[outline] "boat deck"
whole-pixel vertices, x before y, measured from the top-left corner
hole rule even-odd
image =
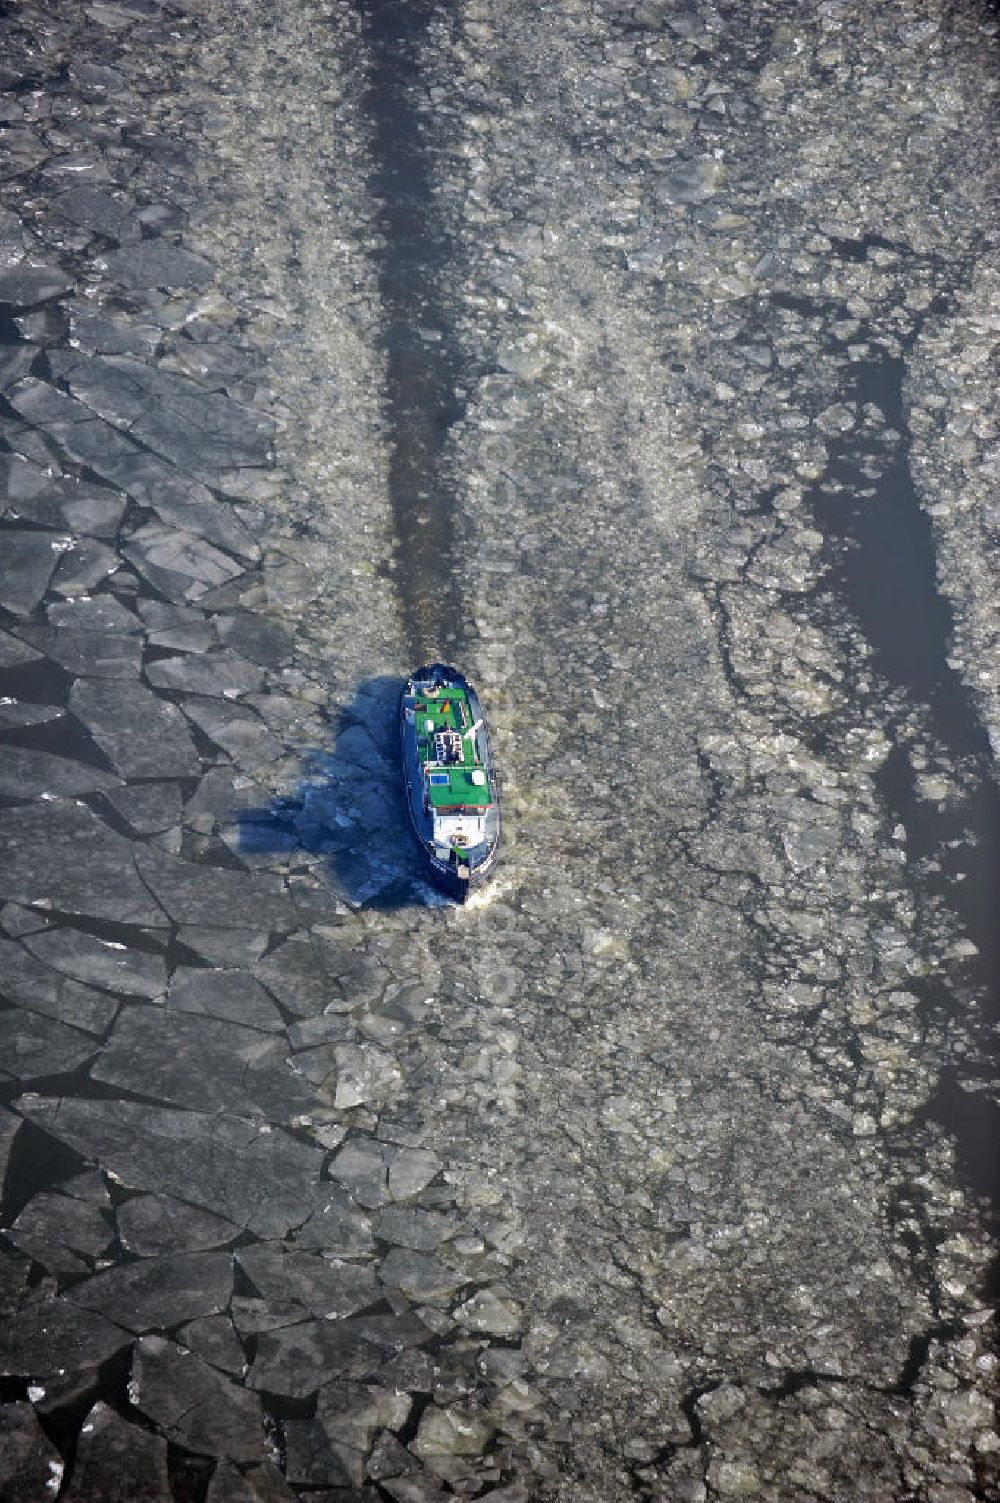
[[[437,810],[458,806],[487,808],[491,801],[489,782],[482,762],[478,756],[475,736],[468,734],[476,723],[466,689],[451,685],[445,688],[415,692],[415,716],[418,756],[426,771],[428,793],[432,807]],[[439,757],[442,733],[446,739],[448,754],[446,758]]]

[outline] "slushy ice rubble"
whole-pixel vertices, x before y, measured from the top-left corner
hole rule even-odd
[[[947,1503],[998,1496],[990,1287],[997,1118],[991,876],[996,852],[998,260],[992,149],[998,30],[988,6],[830,4],[481,0],[416,5],[17,0],[0,18],[0,1083],[0,1496],[216,1503],[759,1499]],[[506,862],[488,894],[459,912],[425,887],[400,803],[392,721],[401,674],[437,654],[459,660],[484,693],[505,779]]]

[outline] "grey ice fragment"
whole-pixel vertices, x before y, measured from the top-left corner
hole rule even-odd
[[[710,197],[716,192],[725,175],[725,170],[721,162],[713,157],[705,156],[667,174],[659,185],[659,193],[670,202],[689,204],[701,202]]]
[[[199,656],[185,656],[162,659],[150,664],[147,669],[147,677],[154,685],[174,691],[217,697],[232,697],[263,687],[264,675],[260,668],[234,653],[223,650]]]
[[[238,1338],[231,1319],[228,1315],[202,1317],[184,1326],[181,1335],[183,1345],[189,1348],[213,1367],[237,1377],[243,1377],[248,1365],[243,1348]]]
[[[172,1195],[187,1203],[199,1205],[265,1237],[283,1236],[303,1219],[303,1207],[312,1207],[324,1158],[323,1150],[304,1144],[279,1131],[262,1130],[261,1123],[214,1111],[206,1113],[140,1106],[122,1101],[34,1100],[21,1102],[26,1116],[97,1161],[129,1187]]]
[[[6,705],[0,699],[0,730],[17,730],[24,726],[44,726],[54,720],[60,720],[66,712],[61,705],[25,705],[21,703],[14,705]]]
[[[145,1336],[137,1345],[133,1367],[134,1403],[168,1439],[187,1450],[243,1462],[264,1459],[264,1431],[260,1400],[241,1385],[234,1384],[190,1351],[185,1351],[157,1336]]]
[[[59,1371],[75,1371],[101,1363],[129,1344],[129,1335],[117,1325],[95,1312],[84,1308],[64,1297],[47,1295],[32,1302],[23,1303],[14,1315],[0,1322],[0,1373],[42,1380]]]
[[[261,1334],[258,1339],[257,1354],[246,1383],[253,1389],[304,1398],[333,1379],[344,1376],[361,1376],[379,1364],[381,1353],[364,1335],[362,1327],[350,1318],[342,1321],[309,1321]]]
[[[379,1238],[395,1245],[418,1251],[431,1252],[437,1249],[442,1242],[454,1237],[458,1222],[453,1217],[408,1206],[399,1206],[386,1207],[381,1213],[376,1224],[376,1231]]]
[[[144,784],[133,787],[122,787],[107,791],[105,797],[115,810],[137,835],[143,836],[173,828],[178,825],[181,815],[181,798],[176,783],[168,782],[160,784]]]
[[[99,1401],[88,1413],[81,1428],[68,1495],[68,1503],[106,1503],[109,1498],[127,1500],[131,1503],[159,1503],[170,1495],[167,1441],[144,1428],[128,1423],[117,1411]]]
[[[16,308],[28,308],[66,295],[72,289],[63,274],[55,269],[22,265],[0,274],[0,304],[6,303]]]
[[[265,1301],[273,1299],[290,1299],[301,1305],[305,1314],[328,1320],[339,1319],[356,1313],[377,1302],[375,1271],[371,1265],[329,1259],[295,1249],[290,1250],[280,1243],[267,1242],[240,1249],[236,1254],[238,1262]]]
[[[168,1254],[217,1248],[231,1241],[240,1231],[233,1223],[211,1213],[166,1195],[140,1195],[129,1199],[119,1206],[117,1213],[118,1228],[123,1247],[141,1257],[160,1257]]]
[[[77,930],[62,927],[25,937],[24,944],[35,957],[73,979],[112,991],[153,998],[162,995],[166,989],[166,967],[162,956],[109,943]]]
[[[115,1237],[109,1217],[98,1206],[79,1201],[59,1192],[42,1192],[34,1197],[16,1218],[7,1234],[20,1250],[54,1272],[78,1273],[90,1272],[90,1260],[104,1256]]]
[[[125,91],[128,87],[125,74],[113,67],[83,59],[76,59],[69,64],[68,73],[71,80],[83,90],[99,94],[109,93],[113,95]]]
[[[106,790],[117,785],[119,779],[106,771],[53,754],[24,747],[7,745],[0,747],[0,796],[21,801]]]
[[[7,903],[0,907],[0,927],[7,934],[14,938],[43,930],[51,926],[52,921],[49,917],[15,903]],[[21,953],[14,949],[15,954]]]
[[[181,375],[123,356],[83,360],[69,373],[71,392],[107,421],[126,429],[146,447],[214,488],[220,488],[223,473],[239,465],[263,465],[268,458],[274,422],[264,414],[244,406]]]
[[[299,1018],[319,1015],[341,995],[337,980],[339,956],[337,952],[317,938],[307,935],[295,935],[253,968],[254,973],[285,1007]]]
[[[294,928],[295,914],[279,880],[263,875],[198,865],[144,849],[136,855],[136,864],[143,879],[175,922],[216,927],[228,923],[238,927],[265,928],[280,932]]]
[[[11,348],[0,349],[0,391],[5,391],[12,386],[22,377],[27,375],[32,362],[36,357],[36,350],[25,344]],[[3,456],[8,467],[12,460],[16,468],[20,456]],[[4,486],[0,494],[13,495],[14,491]],[[20,459],[20,464],[25,465],[24,461]],[[39,476],[39,484],[43,483]]]
[[[401,1477],[420,1471],[420,1464],[392,1433],[384,1433],[377,1437],[367,1464],[368,1476],[376,1481]]]
[[[149,1259],[138,1263],[118,1265],[72,1288],[71,1303],[101,1314],[127,1328],[139,1332],[175,1325],[181,1321],[219,1312],[226,1308],[231,1293],[232,1271],[230,1254],[220,1251],[174,1253],[170,1257]]]
[[[122,550],[123,554],[148,581],[172,599],[195,600],[211,588],[242,573],[242,567],[205,540],[185,531],[157,524],[150,524],[136,531]],[[249,687],[259,687],[259,675]],[[212,692],[209,688],[199,692]]]
[[[213,1473],[206,1496],[205,1503],[297,1503],[298,1494],[293,1491],[275,1465],[268,1461],[259,1466],[239,1469],[225,1462],[219,1464]]]
[[[271,617],[246,611],[241,611],[235,614],[223,617],[217,623],[220,637],[226,646],[252,661],[271,668],[279,667],[288,661],[292,654],[293,635],[288,626]]]
[[[45,176],[57,178],[76,178],[92,182],[111,183],[111,177],[99,151],[90,151],[84,148],[73,150],[51,157],[46,161],[41,170]],[[100,9],[95,4],[92,14]]]
[[[62,911],[112,919],[117,922],[166,927],[169,922],[133,869],[131,844],[107,828],[93,813],[75,804],[57,801],[33,808],[0,811],[0,895],[29,905],[45,902]]]
[[[178,927],[178,941],[213,966],[250,966],[264,954],[270,941],[268,930],[237,927],[220,927],[183,924]]]
[[[87,1062],[97,1051],[98,1045],[95,1039],[40,1013],[21,1008],[0,1009],[0,1079],[27,1085],[46,1077],[71,1072]]]
[[[208,1111],[212,1106],[233,1108],[251,1114],[275,1105],[275,1088],[278,1079],[284,1094],[279,1110],[309,1109],[313,1097],[288,1075],[283,1050],[277,1051],[268,1037],[253,1029],[207,1017],[159,1008],[131,1008],[124,1012],[94,1069],[95,1078],[139,1091],[155,1099]]]
[[[154,694],[141,683],[79,680],[70,693],[70,708],[120,773],[128,779],[198,776],[200,760],[181,712],[167,700]]]
[[[96,265],[107,273],[109,278],[130,289],[160,288],[167,290],[189,289],[200,290],[211,285],[215,275],[210,263],[193,253],[159,240],[154,240],[108,253],[96,259]]]
[[[389,1287],[398,1289],[412,1299],[420,1303],[439,1304],[447,1301],[466,1281],[466,1276],[443,1263],[440,1259],[406,1248],[392,1247],[383,1262],[380,1271],[382,1281]]]
[[[77,534],[109,539],[115,538],[124,508],[123,498],[106,491],[100,494],[70,492],[60,502],[68,527]]]
[[[52,209],[62,217],[94,233],[119,242],[136,241],[140,238],[139,227],[129,206],[92,187],[80,185],[54,197]]]
[[[138,618],[113,595],[102,594],[97,596],[82,595],[78,598],[55,602],[47,607],[46,614],[51,626],[88,631],[112,631],[120,633],[141,633],[142,625]]]
[[[506,1289],[488,1287],[479,1290],[468,1300],[456,1308],[453,1316],[463,1328],[471,1333],[492,1335],[509,1340],[517,1336],[524,1329],[525,1319],[523,1308]]]
[[[817,824],[813,825],[792,825],[784,830],[781,837],[787,856],[793,867],[800,869],[811,867],[829,855],[837,848],[839,841],[837,829]]]
[[[412,1442],[412,1449],[428,1467],[444,1476],[448,1476],[448,1462],[456,1456],[475,1456],[485,1451],[492,1437],[492,1431],[488,1424],[469,1407],[456,1405],[444,1408],[432,1403],[423,1413],[416,1439]]]
[[[50,537],[43,533],[9,528],[0,533],[0,604],[16,615],[28,615],[43,597],[60,557]]]
[[[338,1109],[345,1109],[368,1102],[383,1101],[398,1090],[402,1083],[402,1071],[394,1056],[373,1044],[344,1044],[335,1046],[337,1077],[335,1105]]]
[[[5,181],[30,171],[44,161],[49,154],[49,149],[32,130],[15,127],[0,129],[0,181]]]
[[[429,1184],[442,1167],[440,1161],[427,1150],[400,1147],[358,1136],[347,1143],[334,1160],[331,1172],[363,1206],[375,1209],[392,1201],[407,1199]]]
[[[76,345],[84,355],[109,355],[124,354],[147,358],[154,357],[162,337],[162,330],[154,324],[137,322],[134,318],[127,320],[101,315],[87,305],[70,303],[72,331]]]
[[[76,543],[61,555],[52,582],[52,589],[64,596],[77,596],[95,587],[104,579],[116,571],[120,564],[120,556],[105,544],[93,539],[85,539]]]
[[[311,1194],[310,1203],[313,1208],[311,1214],[297,1230],[296,1247],[302,1251],[316,1251],[329,1258],[361,1256],[373,1252],[374,1244],[371,1221],[339,1184],[324,1180],[315,1187]]]
[[[376,1433],[383,1431],[400,1431],[405,1424],[412,1408],[411,1396],[374,1383],[362,1386],[348,1383],[341,1383],[329,1386],[320,1392],[317,1403],[317,1418],[338,1454],[362,1471],[363,1458],[370,1449]]]
[[[21,1503],[50,1503],[61,1481],[64,1465],[60,1454],[42,1429],[31,1404],[26,1402],[15,1402],[0,1406],[0,1497]]]
[[[331,1484],[339,1491],[355,1492],[362,1484],[364,1473],[362,1453],[346,1446],[335,1444],[317,1418],[294,1418],[285,1426],[286,1454],[286,1472],[293,1487],[310,1489],[322,1484]]]
[[[137,496],[148,489],[148,502],[164,525],[203,539],[242,560],[257,561],[260,555],[259,545],[228,502],[214,499],[204,487],[190,481],[183,490],[176,482],[171,486],[164,485],[161,477],[152,477],[148,487],[136,483],[133,472],[131,489]],[[152,456],[146,456],[148,468],[153,464]]]
[[[170,627],[150,632],[149,637],[149,646],[183,652],[204,653],[216,644],[216,636],[212,626],[207,622],[182,626]]]
[[[67,978],[30,954],[22,946],[0,940],[0,972],[3,996],[9,1001],[19,1003],[26,1008],[90,1033],[102,1034],[110,1024],[118,1005],[112,998]],[[42,918],[22,909],[23,918],[17,930],[24,935],[41,932],[49,927]],[[10,904],[3,909],[7,929],[6,917]]]
[[[167,1001],[168,1009],[242,1024],[248,1027],[279,1033],[284,1026],[281,1014],[258,980],[244,970],[206,969],[181,967],[174,972]]]
[[[279,758],[285,752],[281,741],[272,735],[254,712],[225,702],[198,699],[190,695],[185,702],[185,712],[204,732],[208,737],[229,754],[237,764],[250,772],[254,772]]]
[[[88,677],[121,679],[138,677],[141,663],[142,641],[138,636],[111,630],[81,630],[24,624],[19,630],[19,634],[70,673]]]
[[[22,1124],[22,1118],[4,1108],[0,1108],[0,1185],[3,1184],[14,1140]]]
[[[43,655],[32,647],[6,632],[0,630],[0,668],[6,668],[19,666],[32,661],[39,661]]]

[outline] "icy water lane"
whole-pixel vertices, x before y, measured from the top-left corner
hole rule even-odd
[[[1000,40],[992,7],[589,0],[298,4],[15,1],[0,19],[0,1499],[173,1503],[625,1503],[971,1503],[996,1498],[997,870],[1000,697],[996,375],[1000,280],[993,151]],[[454,657],[481,689],[504,777],[505,861],[490,889],[459,911],[424,886],[400,796],[394,709],[402,675],[431,656]]]

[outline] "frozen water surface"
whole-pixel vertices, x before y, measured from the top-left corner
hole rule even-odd
[[[0,1163],[0,1492],[20,1499],[366,1503],[791,1500],[951,1503],[997,1497],[995,1294],[1000,689],[996,381],[1000,278],[995,201],[996,19],[990,6],[568,0],[256,5],[205,0],[54,6],[19,0],[0,16]],[[482,689],[503,770],[507,841],[497,881],[460,912],[425,887],[400,802],[393,719],[401,675],[437,654],[458,660]]]

